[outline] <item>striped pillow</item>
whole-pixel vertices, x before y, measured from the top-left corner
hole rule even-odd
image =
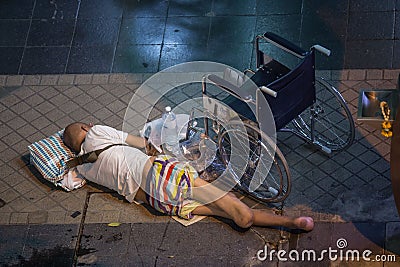
[[[63,179],[63,175],[67,173],[68,169],[66,165],[66,161],[75,156],[73,152],[64,144],[62,140],[63,130],[62,130],[48,137],[34,143],[29,146],[28,147],[30,154],[30,159],[31,163],[35,166],[45,179],[50,181],[56,184],[59,181]]]

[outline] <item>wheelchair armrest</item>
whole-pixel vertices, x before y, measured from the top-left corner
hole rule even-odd
[[[241,98],[239,94],[238,93],[240,89],[235,85],[223,79],[216,75],[212,74],[211,74],[207,76],[208,79],[219,87],[237,97],[237,98]]]
[[[293,43],[274,33],[270,32],[267,32],[263,34],[265,35],[261,35],[257,38],[262,38],[271,43],[295,55],[301,58],[305,57],[307,53],[308,52]]]

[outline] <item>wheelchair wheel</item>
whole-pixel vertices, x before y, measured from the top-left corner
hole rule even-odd
[[[222,159],[227,168],[236,178],[237,184],[236,189],[257,200],[263,202],[281,202],[286,199],[290,192],[290,175],[288,165],[282,153],[271,139],[263,133],[255,126],[245,123],[244,124],[247,134],[237,129],[241,127],[235,127],[235,123],[231,123],[229,129],[221,133],[218,138],[219,152]],[[230,162],[232,147],[232,143],[236,146],[241,145],[248,148],[248,154],[238,155],[234,157],[242,157],[243,162],[247,162],[246,169],[241,177],[237,177],[238,175],[243,173],[243,169],[236,169]],[[235,122],[238,124],[242,122]]]
[[[301,114],[296,118],[292,122],[299,135],[318,146],[322,150],[329,153],[346,149],[351,145],[354,139],[354,121],[345,101],[339,92],[332,86],[322,78],[316,78],[315,86],[316,88],[316,101],[314,108],[308,109]],[[312,116],[314,119],[314,132],[312,129]],[[312,133],[313,131],[314,137],[312,139]]]

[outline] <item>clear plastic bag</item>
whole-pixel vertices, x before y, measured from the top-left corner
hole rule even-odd
[[[201,132],[199,132],[193,135],[192,135],[190,139],[182,142],[180,144],[183,158],[181,160],[189,162],[191,166],[193,166],[200,175],[201,178],[207,181],[212,181],[218,178],[224,172],[226,168],[223,162],[219,159],[218,155],[218,151],[217,144],[209,138],[204,138]]]

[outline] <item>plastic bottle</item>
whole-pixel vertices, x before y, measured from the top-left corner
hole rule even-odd
[[[162,117],[163,119],[162,140],[165,145],[165,149],[169,151],[169,152],[173,152],[177,150],[178,144],[178,138],[177,123],[176,116],[171,110],[171,108],[172,107],[168,106],[165,108],[165,112]]]

